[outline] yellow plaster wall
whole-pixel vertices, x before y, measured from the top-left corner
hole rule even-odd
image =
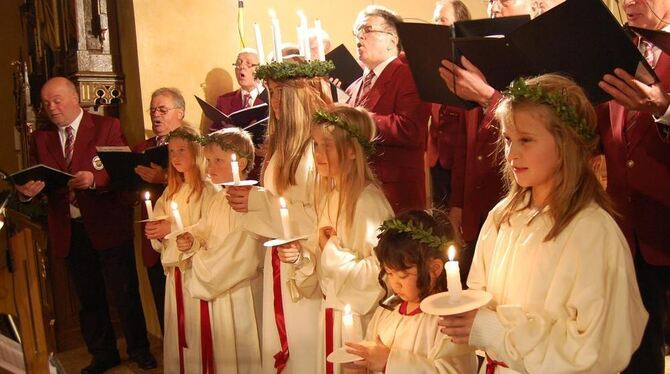
[[[200,0],[196,2],[185,0],[171,0],[158,3],[146,0],[136,0],[130,6],[128,1],[119,1],[119,13],[134,12],[134,27],[137,38],[137,77],[139,85],[132,81],[128,70],[131,66],[125,65],[128,104],[138,106],[132,102],[141,98],[141,114],[145,129],[150,131],[150,122],[147,110],[152,90],[162,86],[172,86],[181,89],[187,101],[186,120],[194,125],[206,125],[193,95],[205,97],[208,102],[214,103],[217,96],[236,88],[232,63],[240,46],[237,30],[237,0]],[[314,18],[320,18],[324,29],[329,32],[335,45],[344,42],[353,53],[355,40],[351,32],[352,24],[358,11],[368,5],[374,3],[388,6],[407,18],[430,20],[435,0],[390,0],[375,2],[358,0],[342,1],[287,0],[283,1],[254,0],[245,2],[244,17],[244,37],[248,46],[255,47],[256,43],[253,34],[253,21],[261,24],[263,43],[267,54],[272,48],[268,9],[275,9],[280,19],[283,42],[294,42],[296,38],[296,26],[300,23],[295,11],[303,9],[312,25]],[[480,0],[465,0],[475,17],[485,17],[485,3]]]

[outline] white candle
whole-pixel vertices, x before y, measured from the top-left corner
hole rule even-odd
[[[283,229],[284,239],[290,239],[292,235],[291,234],[289,211],[284,198],[280,196],[279,200],[280,210],[281,223]]]
[[[349,304],[346,304],[342,316],[342,330],[341,328],[343,342],[357,342],[362,340],[362,333],[355,327],[353,315],[351,307]]]
[[[299,26],[296,28],[297,38],[297,43],[299,51],[299,55],[304,56],[304,42],[303,37],[304,39],[302,28],[303,27]]]
[[[256,23],[254,23],[254,30],[256,42],[257,51],[260,65],[265,63],[265,57],[263,44],[261,34],[260,26]]]
[[[445,268],[447,279],[447,285],[451,301],[457,301],[461,297],[462,291],[462,286],[460,278],[460,271],[458,261],[454,261],[455,253],[455,249],[453,245],[449,245],[448,254],[449,261],[445,264]]]
[[[300,20],[300,25],[298,29],[299,30],[298,41],[299,46],[302,54],[306,60],[310,60],[310,56],[309,39],[307,18],[303,10],[298,10],[297,13]]]
[[[325,61],[325,50],[323,37],[323,33],[320,20],[316,18],[315,23],[315,24],[317,43],[318,57],[320,61]]]
[[[146,191],[145,194],[145,204],[147,213],[147,217],[150,219],[153,218],[153,209],[152,205],[151,198],[149,191]]]
[[[231,166],[234,183],[235,185],[239,185],[240,183],[239,165],[237,159],[237,155],[234,153],[232,153],[231,158]]]
[[[184,228],[182,220],[178,209],[178,204],[172,200],[171,205],[172,213],[177,227],[177,231],[182,231]]]
[[[284,59],[281,52],[281,35],[278,18],[274,9],[270,9],[269,11],[271,19],[272,26],[273,44],[274,49],[275,61],[280,62]]]

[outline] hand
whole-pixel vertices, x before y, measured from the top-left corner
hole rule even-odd
[[[353,362],[353,364],[360,367],[366,367],[373,371],[384,371],[387,363],[390,352],[390,348],[384,345],[379,336],[377,335],[374,346],[367,346],[351,342],[345,342],[347,352],[360,356],[363,360]]]
[[[192,234],[191,234],[187,232],[177,236],[177,238],[176,242],[178,250],[182,252],[186,252],[192,248],[194,242],[194,238]]]
[[[161,221],[147,222],[145,229],[145,234],[148,239],[161,239],[171,232],[171,223],[166,220],[159,220]]]
[[[466,244],[463,238],[462,233],[462,208],[458,207],[451,207],[448,214],[449,220],[453,228],[455,241],[462,247]]]
[[[299,261],[301,257],[301,253],[302,251],[300,243],[297,241],[287,243],[278,247],[278,254],[279,258],[282,262],[287,263],[293,264]]]
[[[74,178],[70,179],[67,186],[71,189],[87,189],[93,186],[94,180],[94,176],[92,172],[88,171],[79,171],[74,174]]]
[[[45,182],[40,180],[36,181],[32,181],[32,180],[22,185],[16,185],[16,190],[22,195],[28,198],[32,198],[41,192],[45,186]]]
[[[161,166],[151,162],[150,167],[139,165],[134,169],[141,179],[149,183],[156,184],[165,184],[166,180],[166,172]]]
[[[319,230],[319,247],[323,249],[330,238],[337,235],[336,231],[333,227],[329,226],[324,226],[326,227],[321,227]]]
[[[618,68],[614,70],[614,75],[607,73],[599,83],[599,87],[627,109],[648,113],[660,117],[665,113],[670,103],[670,95],[662,90],[659,84],[647,85],[637,80],[623,69]]]
[[[341,88],[342,83],[341,82],[338,78],[331,77],[330,76],[329,81],[333,84],[338,88]]]
[[[438,326],[441,326],[440,332],[449,336],[454,343],[459,344],[468,344],[471,331],[474,320],[478,310],[477,309],[460,314],[447,316],[442,316],[438,322]]]
[[[251,186],[229,186],[227,189],[227,199],[232,209],[238,212],[243,213],[248,212],[248,203]]]
[[[488,84],[484,76],[479,69],[462,55],[461,62],[464,67],[464,69],[446,59],[441,61],[442,66],[439,69],[440,76],[445,82],[449,89],[462,99],[479,103],[483,107],[488,105],[490,100],[496,90]]]

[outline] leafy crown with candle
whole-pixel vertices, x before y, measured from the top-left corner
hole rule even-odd
[[[332,61],[316,61],[296,62],[291,61],[277,62],[273,62],[261,65],[257,67],[255,74],[256,79],[264,80],[283,81],[292,79],[305,78],[309,79],[317,77],[326,77],[335,67]]]

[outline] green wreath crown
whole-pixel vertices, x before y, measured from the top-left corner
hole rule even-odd
[[[577,114],[577,112],[567,103],[563,92],[546,92],[540,85],[528,85],[524,78],[516,78],[509,86],[503,95],[509,98],[516,99],[523,98],[531,101],[548,105],[551,107],[560,119],[574,129],[580,137],[587,141],[592,140],[595,135],[594,130],[588,127],[585,119]]]
[[[290,79],[305,78],[324,77],[328,75],[335,67],[332,61],[317,61],[295,62],[272,62],[258,66],[255,73],[255,78],[261,80],[285,81]]]
[[[185,131],[179,128],[177,128],[169,133],[165,138],[166,142],[170,142],[171,139],[176,138],[180,138],[203,145],[205,137]]]
[[[202,145],[205,146],[211,144],[217,144],[223,151],[227,151],[235,153],[237,155],[238,159],[241,158],[247,159],[248,162],[251,162],[251,156],[249,153],[230,143],[219,140],[212,136],[210,136],[215,133],[213,133],[204,137]]]
[[[406,223],[396,218],[385,220],[380,227],[381,232],[380,236],[388,231],[395,231],[401,233],[405,233],[410,235],[411,239],[435,248],[441,247],[451,242],[448,238],[435,235],[432,231],[432,228],[424,228],[422,222],[414,223],[414,221],[409,221]]]
[[[364,138],[360,133],[358,129],[354,127],[339,116],[320,109],[313,116],[313,121],[317,124],[331,124],[345,131],[348,135],[356,140],[360,144],[364,151],[368,156],[374,154],[375,148],[374,143],[369,140]]]

